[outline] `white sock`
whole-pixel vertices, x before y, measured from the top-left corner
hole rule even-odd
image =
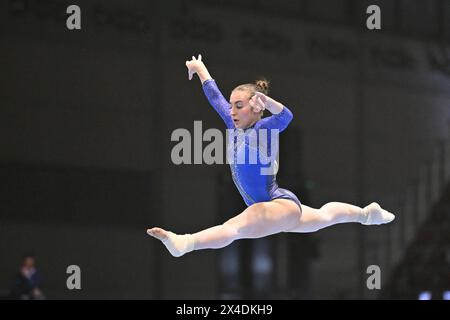
[[[364,225],[379,225],[388,223],[394,220],[395,219],[395,215],[381,208],[379,204],[375,202],[374,202],[363,208],[363,212],[366,217],[365,221],[361,222]]]
[[[178,235],[172,232],[168,231],[168,237],[162,241],[163,243],[171,254],[171,255],[175,257],[179,257],[185,254],[194,250],[194,245],[195,243],[193,235],[191,234]]]

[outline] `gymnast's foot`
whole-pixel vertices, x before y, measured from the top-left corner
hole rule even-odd
[[[373,202],[367,206],[363,209],[363,220],[361,223],[364,225],[379,225],[388,223],[394,220],[395,219],[395,215],[381,208],[379,204],[375,202]]]
[[[171,254],[175,257],[179,257],[185,254],[194,250],[194,237],[190,234],[178,235],[172,232],[164,230],[165,229],[155,227],[147,230],[148,234],[160,240],[166,247]]]

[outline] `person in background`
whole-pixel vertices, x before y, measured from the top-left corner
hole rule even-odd
[[[23,257],[23,258],[18,274],[14,277],[12,287],[10,292],[12,299],[27,300],[41,300],[45,299],[45,295],[43,293],[41,289],[42,281],[42,277],[40,271],[36,267],[34,255],[28,254]]]

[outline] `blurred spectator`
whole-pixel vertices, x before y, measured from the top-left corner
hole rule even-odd
[[[14,278],[14,281],[11,290],[11,299],[30,300],[41,300],[45,299],[45,296],[40,288],[42,283],[42,278],[40,273],[37,269],[35,265],[35,259],[33,255],[25,255],[22,261],[19,272]]]

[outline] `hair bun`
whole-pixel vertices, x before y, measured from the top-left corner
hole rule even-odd
[[[255,83],[257,90],[257,91],[261,92],[265,94],[268,94],[269,85],[269,81],[265,79],[259,79],[261,80],[256,80]]]

